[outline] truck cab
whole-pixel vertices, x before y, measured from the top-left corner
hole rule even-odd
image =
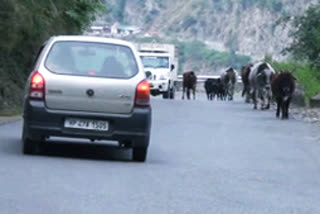
[[[177,79],[177,61],[174,53],[175,49],[174,45],[158,44],[140,44],[138,47],[140,57],[144,66],[144,71],[146,75],[148,81],[150,85],[151,93],[153,96],[162,95],[164,99],[174,99],[175,93],[175,83]]]

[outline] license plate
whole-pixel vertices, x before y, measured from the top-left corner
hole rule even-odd
[[[88,130],[103,131],[108,131],[109,129],[109,125],[108,121],[94,120],[83,119],[71,118],[66,118],[65,121],[64,126],[65,128],[82,129]]]

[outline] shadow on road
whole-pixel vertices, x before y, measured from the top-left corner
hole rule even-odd
[[[100,144],[92,144],[94,143],[87,144],[75,142],[69,143],[58,141],[60,142],[54,141],[50,141],[42,145],[42,155],[61,157],[76,158],[87,159],[102,160],[125,161],[131,161],[131,157],[132,149],[125,148],[121,148],[117,146],[112,145]]]
[[[62,141],[50,140],[50,141],[43,143],[41,149],[41,156],[51,156],[56,157],[75,158],[86,159],[101,160],[124,161],[131,161],[132,155],[132,149],[126,148],[121,148],[117,146],[113,145],[109,143],[108,144],[97,142],[99,143],[92,143],[88,141],[84,142],[80,140],[78,141],[72,141],[66,140]],[[2,152],[14,154],[22,154],[22,143],[20,139],[15,138],[10,140],[10,143],[2,146]]]

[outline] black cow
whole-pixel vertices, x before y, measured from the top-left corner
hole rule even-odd
[[[187,72],[183,73],[183,90],[182,99],[184,99],[185,93],[186,91],[187,95],[187,98],[189,101],[190,97],[190,90],[192,90],[193,95],[193,99],[197,98],[196,97],[196,90],[197,78],[194,72],[192,71]]]
[[[214,83],[214,79],[207,79],[204,84],[205,92],[206,90],[207,99],[209,100],[213,100],[213,96],[214,88],[213,89],[214,85],[213,87]]]
[[[245,97],[245,101],[246,103],[250,103],[250,88],[249,77],[251,70],[253,66],[253,64],[249,64],[242,67],[241,72],[242,83],[243,83],[242,97]]]
[[[216,96],[217,98],[218,99],[222,99],[222,94],[223,86],[221,82],[220,78],[211,78],[206,80],[204,85],[208,100],[214,100]]]
[[[295,88],[295,77],[289,72],[280,72],[275,75],[273,79],[271,84],[273,95],[276,100],[277,104],[277,108],[276,117],[280,117],[280,112],[282,112],[282,119],[288,119],[289,117],[289,107]]]

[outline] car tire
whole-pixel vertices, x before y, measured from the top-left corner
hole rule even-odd
[[[31,141],[31,140],[26,138],[26,139],[23,140],[23,153],[29,155],[36,155],[41,153],[40,144],[39,142]]]
[[[40,142],[39,141],[35,141],[27,137],[27,131],[25,125],[23,125],[22,141],[23,145],[23,154],[29,155],[33,155],[40,154],[41,152]]]
[[[139,162],[145,162],[147,154],[147,148],[149,147],[134,147],[133,150],[133,160]]]

